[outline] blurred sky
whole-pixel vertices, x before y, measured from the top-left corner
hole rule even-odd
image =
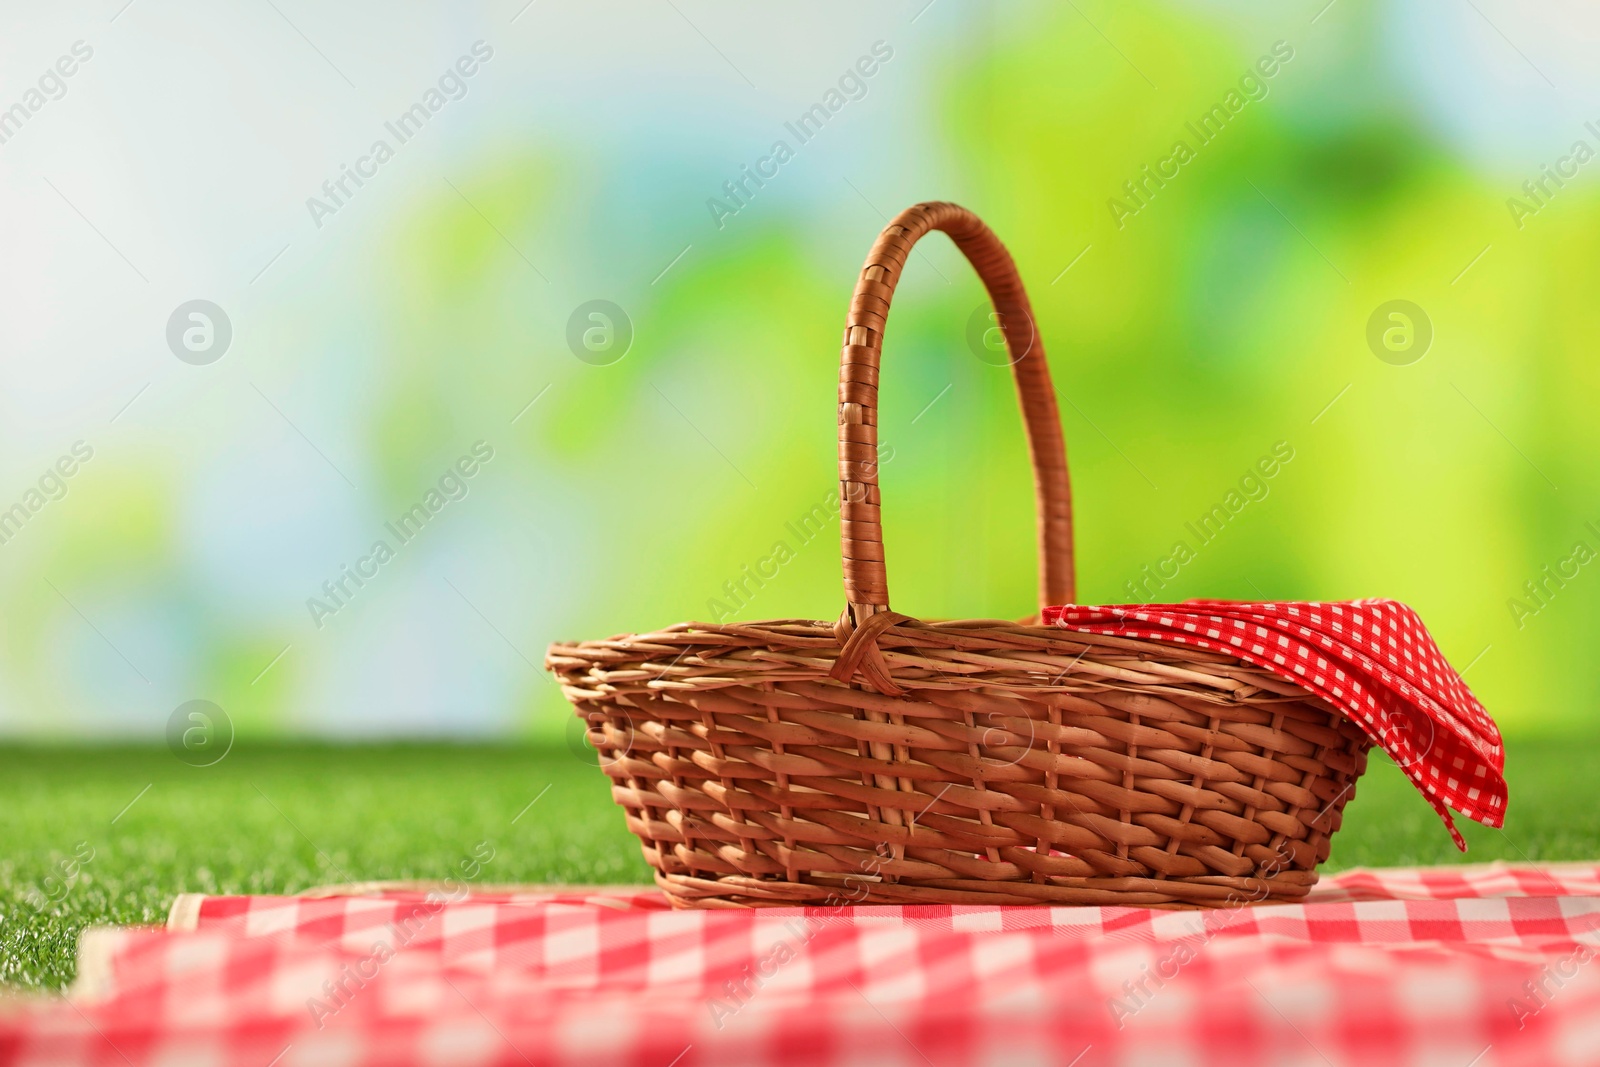
[[[1599,161],[1577,161],[1536,200],[1521,189],[1584,143],[1600,152],[1599,15],[1577,4],[1016,2],[759,5],[683,0],[398,5],[144,0],[38,5],[6,0],[0,12],[0,171],[0,510],[22,506],[0,549],[0,732],[70,738],[159,735],[185,700],[214,700],[246,735],[555,735],[566,709],[540,665],[548,640],[652,629],[736,606],[735,617],[834,617],[842,604],[835,533],[800,544],[787,529],[831,488],[837,337],[859,263],[888,216],[920,199],[953,199],[979,212],[1010,245],[1031,289],[1059,388],[1076,492],[1081,599],[1114,603],[1184,540],[1195,550],[1158,597],[1400,598],[1413,604],[1508,732],[1594,730],[1600,574],[1576,548],[1600,549],[1594,342]],[[936,234],[914,256],[886,340],[882,430],[890,579],[897,609],[926,617],[1019,616],[1033,610],[1031,485],[1007,372],[966,340],[982,292],[953,246]],[[1426,352],[1382,360],[1367,339],[1373,314],[1396,299],[1422,310],[1433,336]],[[232,331],[225,351],[175,354],[168,321],[191,300],[220,307]],[[598,299],[627,316],[628,351],[574,354],[573,314]],[[1293,454],[1204,545],[1187,531],[1281,444]],[[1183,137],[1195,156],[1141,205],[1123,191]],[[1186,131],[1255,71],[1260,88],[1207,145]],[[723,589],[787,539],[795,559],[734,606]],[[783,140],[792,152],[741,204],[723,191]],[[443,506],[407,541],[387,529],[433,489]],[[338,604],[322,590],[349,566],[373,575]],[[838,105],[804,143],[789,126],[816,104]],[[420,103],[428,121],[403,140],[388,126]],[[327,194],[348,166],[369,177]]]

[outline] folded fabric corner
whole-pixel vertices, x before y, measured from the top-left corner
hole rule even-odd
[[[1199,600],[1168,604],[1049,607],[1043,613],[1043,623],[1071,630],[1186,645],[1227,654],[1277,675],[1327,702],[1357,724],[1398,765],[1439,814],[1459,850],[1466,851],[1466,843],[1450,816],[1451,808],[1487,826],[1501,827],[1507,803],[1502,737],[1490,715],[1447,661],[1413,608],[1393,600],[1371,599],[1342,602],[1247,602]]]

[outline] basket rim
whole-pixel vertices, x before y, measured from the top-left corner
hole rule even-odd
[[[616,634],[605,638],[550,643],[544,665],[554,674],[648,659],[648,646],[656,646],[668,658],[677,647],[677,661],[714,672],[680,680],[659,676],[650,686],[662,689],[712,689],[746,685],[753,681],[805,681],[857,689],[896,703],[918,690],[985,690],[1023,695],[1068,694],[1089,689],[1184,697],[1222,704],[1298,702],[1350,718],[1338,707],[1275,673],[1225,653],[1154,640],[1069,630],[1039,623],[1032,616],[1018,621],[995,619],[906,620],[875,635],[881,653],[892,667],[902,668],[918,647],[956,648],[950,638],[966,637],[982,641],[984,648],[967,653],[975,669],[953,672],[947,663],[926,675],[897,669],[893,677],[909,692],[903,696],[877,693],[861,679],[819,678],[843,651],[837,624],[815,619],[787,618],[718,623],[685,621],[654,631]],[[713,664],[687,652],[698,645],[711,646],[721,637],[728,652],[764,648],[773,633],[815,654],[803,667],[797,658],[792,678],[769,666]],[[993,651],[1006,655],[1005,668],[1030,670],[1041,677],[1055,672],[1057,684],[983,678],[978,661]]]

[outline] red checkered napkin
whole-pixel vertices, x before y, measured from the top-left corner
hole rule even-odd
[[[1467,848],[1448,811],[1451,807],[1488,826],[1501,827],[1507,801],[1503,749],[1498,728],[1439,649],[1413,609],[1393,600],[1370,599],[1344,602],[1245,602],[1198,600],[1168,605],[1061,606],[1044,609],[1044,621],[1065,629],[1191,645],[1226,654],[1268,670],[1322,698],[1357,723],[1397,763],[1438,812],[1461,851]]]

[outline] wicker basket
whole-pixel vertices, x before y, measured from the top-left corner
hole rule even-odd
[[[687,623],[649,634],[551,646],[546,661],[575,707],[661,888],[681,907],[930,903],[1206,906],[1301,899],[1313,884],[1371,744],[1357,727],[1326,704],[1274,675],[1231,658],[1170,644],[1068,632],[1027,621],[918,621],[888,609],[876,462],[878,362],[889,303],[913,244],[931,229],[944,230],[973,263],[994,303],[1012,360],[1037,478],[1041,604],[1074,601],[1070,488],[1053,389],[1024,290],[1007,250],[974,214],[950,203],[924,203],[902,213],[879,236],[856,284],[844,337],[838,411],[841,521],[846,609],[838,622],[783,620],[720,625]]]

